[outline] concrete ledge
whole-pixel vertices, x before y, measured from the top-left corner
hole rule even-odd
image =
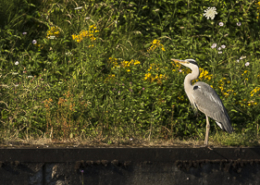
[[[181,161],[214,160],[252,160],[256,161],[260,160],[260,147],[255,148],[212,148],[212,150],[205,148],[69,148],[71,149],[63,148],[52,148],[48,149],[44,148],[40,149],[0,149],[0,161],[4,161],[37,162],[43,163],[62,162],[73,162],[83,160],[93,160],[91,161],[100,160],[106,160],[111,161],[115,159],[117,160],[139,162],[143,161],[164,162],[171,162],[181,160]]]

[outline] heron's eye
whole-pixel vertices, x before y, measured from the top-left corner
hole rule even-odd
[[[194,90],[200,89],[202,87],[200,86],[194,86],[193,89]]]

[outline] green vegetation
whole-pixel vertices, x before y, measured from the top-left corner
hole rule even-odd
[[[48,138],[58,140],[88,139],[110,144],[134,139],[167,141],[172,140],[189,140],[200,141],[204,139],[205,127],[205,115],[195,116],[183,89],[183,80],[189,70],[171,62],[170,58],[183,59],[191,58],[196,60],[201,68],[200,80],[212,85],[222,100],[230,115],[235,132],[232,136],[222,132],[211,119],[210,141],[223,145],[246,146],[258,144],[260,97],[260,66],[260,22],[258,18],[260,10],[260,2],[244,0],[231,1],[217,0],[203,0],[195,1],[183,0],[145,1],[141,0],[121,1],[108,0],[104,1],[96,0],[44,0],[40,1],[26,0],[4,0],[0,5],[0,86],[0,109],[1,113],[0,136],[2,140],[13,139]],[[209,16],[207,7],[216,7],[217,14]]]

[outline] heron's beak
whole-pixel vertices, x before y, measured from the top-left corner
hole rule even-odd
[[[174,59],[170,59],[173,61],[177,63],[184,64],[187,62],[184,60]]]

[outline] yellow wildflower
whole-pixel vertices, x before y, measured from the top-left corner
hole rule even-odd
[[[145,78],[144,79],[146,80],[151,77],[151,73],[147,73],[146,75],[145,73]]]
[[[152,43],[154,45],[161,43],[160,42],[160,40],[154,39]]]
[[[154,39],[152,42],[152,43],[151,47],[146,51],[148,52],[153,51],[157,48],[159,48],[163,51],[165,51],[165,49],[163,45],[163,44],[160,43],[160,40]]]
[[[54,26],[52,26],[47,32],[47,36],[46,36],[49,40],[50,35],[51,36],[59,37],[60,33],[60,31],[58,27]]]
[[[248,107],[249,106],[257,105],[257,102],[256,102],[252,100],[247,102],[248,103]]]
[[[93,33],[99,32],[97,31],[99,30],[95,30],[98,28],[94,25],[91,25],[88,30],[83,30],[78,34],[80,35],[74,35],[73,33],[72,37],[74,41],[75,40],[76,42],[80,42],[84,39],[82,38],[88,38],[92,41],[95,41],[96,39],[96,38]]]
[[[129,65],[128,66],[129,62],[130,61],[125,61],[125,60],[122,62],[121,63],[123,67],[128,67]]]
[[[140,64],[140,61],[135,60],[134,65],[136,65]]]
[[[228,97],[230,95],[228,93],[224,93],[224,96]]]
[[[161,48],[162,51],[166,51],[163,45]]]
[[[75,41],[76,36],[74,33],[72,36],[73,41],[74,39]]]
[[[111,80],[113,81],[115,77],[115,74],[112,74],[108,75],[108,76],[105,80],[106,83],[108,81]]]
[[[233,91],[234,90],[231,89],[227,90],[227,92],[232,93]]]
[[[211,74],[210,76],[208,71],[203,69],[204,68],[199,68],[200,72],[200,76],[199,77],[200,79],[211,80],[212,79],[212,75]]]
[[[259,90],[260,92],[260,87],[257,87],[251,91],[250,94],[251,96],[255,96],[253,95],[258,92]]]

